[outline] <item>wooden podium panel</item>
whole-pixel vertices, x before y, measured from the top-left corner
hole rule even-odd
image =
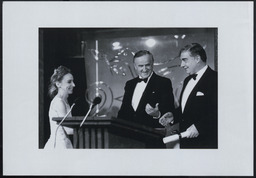
[[[80,125],[84,117],[76,116],[78,117],[71,117],[67,118],[62,124],[63,125],[74,129],[73,140],[73,144],[74,148],[96,148],[100,148],[104,149],[113,148],[166,148],[166,147],[162,140],[165,135],[165,129],[163,128],[157,129],[151,128],[147,126],[141,125],[124,120],[115,118],[103,117],[88,117],[84,123],[81,128]],[[62,118],[53,118],[54,121],[60,122]]]

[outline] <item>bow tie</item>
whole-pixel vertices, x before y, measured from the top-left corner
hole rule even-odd
[[[197,74],[193,74],[188,76],[189,80],[192,78],[195,80],[196,80]]]
[[[143,78],[145,79],[138,78],[137,82],[139,83],[143,81],[145,83],[147,83],[148,78]]]

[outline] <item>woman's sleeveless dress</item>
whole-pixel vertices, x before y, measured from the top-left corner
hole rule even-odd
[[[53,117],[60,117],[58,113],[59,113],[56,107],[58,100],[62,100],[62,99],[58,97],[54,97],[54,98],[51,102],[49,112],[49,118],[51,134],[44,148],[47,149],[66,149],[73,148],[72,144],[69,138],[67,133],[71,134],[73,131],[71,128],[60,126],[59,127],[56,133],[56,130],[58,126],[57,122],[52,120]],[[67,112],[70,110],[70,106],[64,102],[65,103]],[[71,113],[67,116],[70,117],[72,116]]]

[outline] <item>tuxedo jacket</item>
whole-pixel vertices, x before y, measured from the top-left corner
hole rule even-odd
[[[148,103],[153,107],[155,107],[156,103],[159,103],[159,109],[161,113],[161,115],[165,114],[167,112],[173,112],[174,110],[174,100],[172,84],[170,80],[170,79],[156,75],[153,71],[153,73],[143,93],[137,108],[136,111],[133,109],[132,104],[132,99],[135,88],[137,84],[138,78],[138,77],[131,80],[127,81],[125,87],[125,91],[121,107],[118,113],[118,118],[128,120],[152,127],[153,128],[158,128],[163,127],[160,123],[159,125],[159,120],[152,117],[146,113],[145,108]]]
[[[190,127],[193,123],[199,132],[199,136],[195,138],[189,138],[181,139],[180,144],[180,148],[217,148],[217,72],[213,71],[209,66],[193,89],[190,94],[187,100],[183,113],[182,112],[180,107],[176,111],[174,115],[175,122],[180,122],[180,132],[184,132],[189,127]],[[185,88],[190,79],[187,77],[184,82],[180,97],[180,106],[181,106],[181,99]]]

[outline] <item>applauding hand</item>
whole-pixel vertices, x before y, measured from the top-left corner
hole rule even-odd
[[[174,120],[173,114],[170,112],[165,113],[159,120],[159,123],[164,126],[166,126]]]
[[[157,119],[160,117],[160,112],[158,107],[159,103],[156,103],[155,107],[154,108],[149,104],[147,104],[145,110],[147,114]]]

